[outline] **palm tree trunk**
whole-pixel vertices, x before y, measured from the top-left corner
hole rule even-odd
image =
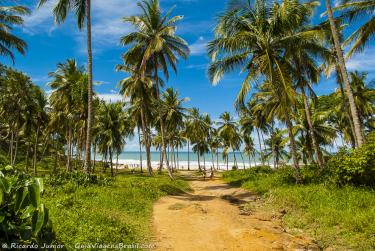
[[[148,133],[146,127],[145,115],[144,114],[143,107],[141,108],[141,112],[142,130],[145,143],[146,152],[147,166],[148,173],[151,177],[152,173],[151,161],[150,148],[148,136]]]
[[[36,161],[37,155],[37,147],[39,134],[40,128],[38,125],[36,133],[36,138],[34,146],[33,164],[34,175],[38,174],[37,173],[37,164],[36,166],[37,159]]]
[[[137,125],[138,137],[139,147],[140,161],[140,165],[141,173],[143,173],[143,169],[142,156],[142,149],[141,142],[140,129],[138,123]]]
[[[318,164],[320,169],[322,169],[324,165],[323,159],[317,141],[314,130],[311,117],[311,112],[308,100],[305,94],[305,91],[303,87],[302,88],[301,87],[305,110],[307,122],[309,127],[309,132],[315,152],[317,161]]]
[[[171,161],[172,163],[171,168],[172,166],[171,170],[172,168],[172,174],[176,168],[175,161],[175,156],[174,147],[175,146],[171,145],[171,155],[172,153]]]
[[[85,4],[86,12],[87,37],[87,43],[88,63],[87,67],[88,73],[88,105],[87,128],[86,142],[85,151],[85,159],[84,168],[86,172],[90,172],[91,158],[91,135],[94,115],[93,117],[93,110],[92,103],[93,93],[92,60],[92,52],[91,29],[91,0],[86,0],[86,6]]]
[[[190,171],[190,146],[189,148],[190,144],[190,142],[188,139],[188,171]]]
[[[177,168],[179,171],[179,152],[178,147],[177,145],[176,152],[177,156],[176,154],[177,160]]]
[[[10,165],[13,166],[13,152],[14,136],[14,132],[12,129],[11,135],[9,147],[10,157]]]
[[[245,163],[242,152],[240,150],[240,156],[242,160],[243,164],[244,171],[246,169],[245,164]]]
[[[118,159],[119,155],[117,152],[116,157],[116,174],[118,171]]]
[[[216,158],[217,166],[217,170],[221,169],[219,167],[218,153],[218,150],[216,150]]]
[[[112,153],[112,149],[110,147],[109,151],[110,163],[111,173],[111,177],[115,176],[114,175],[113,168]]]
[[[296,174],[296,182],[299,183],[301,182],[301,177],[299,164],[296,146],[294,137],[292,129],[293,127],[292,123],[289,116],[288,110],[286,110],[285,114],[287,127],[288,129],[290,143],[290,147],[293,159],[294,166]]]
[[[325,0],[328,17],[330,24],[333,39],[339,67],[342,74],[343,81],[345,90],[346,90],[346,94],[348,98],[350,109],[354,127],[354,130],[358,145],[356,146],[360,147],[364,142],[364,138],[362,132],[362,125],[359,118],[357,108],[355,104],[354,97],[350,84],[348,75],[343,54],[342,49],[340,45],[339,38],[339,33],[336,27],[335,21],[333,15],[330,0]]]
[[[166,145],[164,135],[164,122],[161,115],[161,111],[160,106],[158,110],[159,114],[160,122],[160,127],[162,143],[162,154],[165,158],[166,156]],[[155,59],[154,61],[154,66],[155,68],[154,73],[156,88],[156,93],[157,97],[156,98],[160,101],[160,96],[159,83],[158,72],[157,63]],[[169,177],[173,180],[174,178],[172,172],[171,172],[168,159],[166,159],[166,163]],[[163,163],[160,163],[161,166],[163,166]],[[158,102],[159,105],[161,103],[159,102]]]
[[[26,173],[28,172],[29,160],[29,149],[30,151],[29,147],[30,148],[29,144],[27,144],[26,153],[25,169]]]
[[[229,157],[227,154],[226,159],[227,172],[229,169]]]
[[[203,153],[204,167],[204,171],[206,171],[206,166],[205,157],[205,153]]]
[[[234,149],[231,151],[233,151],[234,159],[234,164],[238,169],[238,165],[235,153]]]
[[[255,152],[253,156],[254,163],[254,167],[257,167],[256,157],[255,156]]]
[[[215,168],[215,167],[214,164],[215,166],[214,159],[214,153],[212,149],[211,150],[211,154],[212,166],[214,170]]]
[[[56,141],[55,146],[55,158],[53,172],[55,175],[57,171],[58,158],[57,143]]]
[[[71,163],[70,165],[71,157],[71,151],[72,135],[72,131],[71,126],[69,121],[68,130],[68,134],[67,149],[68,151],[67,156],[67,160],[66,167],[67,171],[71,171]]]
[[[266,150],[266,146],[263,133],[261,132],[263,131],[260,132],[263,144],[264,148],[264,150]],[[267,163],[269,167],[270,165],[269,158],[267,158]]]
[[[92,171],[94,174],[96,162],[96,149],[97,145],[98,144],[94,143],[94,147],[93,152],[94,154],[93,163]]]
[[[256,130],[258,138],[259,145],[260,151],[260,156],[262,164],[263,166],[264,164],[263,152],[262,147],[261,140],[259,132],[259,130],[257,127]]]
[[[349,134],[351,141],[352,148],[355,148],[356,145],[358,145],[357,142],[357,138],[356,140],[355,134],[353,122],[349,113],[350,113],[350,110],[348,102],[346,96],[345,98],[345,93],[342,81],[341,73],[340,73],[338,65],[336,65],[337,82],[338,82],[340,88],[340,92],[342,97],[343,105],[343,112],[347,118],[349,122],[351,129],[351,133],[349,133]]]
[[[248,157],[249,163],[249,168],[251,168],[251,157],[249,153]]]
[[[200,173],[202,170],[200,164],[200,156],[199,152],[197,153],[198,159],[198,166]]]

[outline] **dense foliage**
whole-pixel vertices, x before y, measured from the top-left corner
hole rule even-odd
[[[359,148],[352,150],[345,149],[341,149],[337,154],[330,159],[328,163],[328,167],[332,172],[334,176],[334,180],[339,184],[367,185],[371,186],[375,186],[375,133],[373,132],[368,135],[367,143]]]
[[[4,243],[8,243],[33,244],[41,242],[50,244],[54,237],[51,228],[48,210],[42,202],[41,196],[44,190],[43,180],[40,178],[33,178],[23,173],[17,172],[10,166],[0,167],[0,241]]]

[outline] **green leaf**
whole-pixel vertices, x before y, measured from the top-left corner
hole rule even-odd
[[[43,204],[41,204],[37,211],[34,213],[33,222],[33,235],[36,236],[37,236],[40,231],[44,225],[45,223],[46,217],[45,217],[46,215]]]
[[[33,213],[35,210],[33,206],[31,205],[30,205],[24,209],[22,215],[20,217],[21,219],[25,219],[31,217]]]
[[[7,165],[7,167],[6,165],[4,169],[7,171],[12,170],[13,170],[13,167],[9,165]]]
[[[36,183],[29,185],[28,187],[29,195],[30,200],[32,204],[35,208],[38,208],[40,204],[40,188],[38,184]]]
[[[43,180],[42,178],[35,178],[35,182],[39,185],[40,192],[43,193],[44,189],[44,185]]]
[[[4,177],[0,177],[0,188],[3,192],[8,193],[10,192],[10,186],[8,180]]]
[[[3,222],[4,218],[5,220],[5,215],[0,215],[0,223]]]
[[[2,204],[3,200],[4,194],[2,190],[0,190],[0,206]]]
[[[15,203],[15,210],[17,211],[21,209],[24,201],[28,193],[28,190],[26,188],[22,187],[18,189],[16,194]]]
[[[21,227],[20,232],[22,240],[30,240],[32,236],[32,228],[30,226],[26,226],[22,228]]]

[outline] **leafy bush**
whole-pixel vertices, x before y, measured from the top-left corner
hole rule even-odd
[[[53,174],[46,179],[46,183],[51,185],[54,186],[58,186],[63,185],[69,183],[74,184],[78,186],[83,186],[85,187],[91,185],[103,185],[101,186],[109,185],[112,181],[114,179],[107,177],[93,174],[89,174],[81,171],[68,172],[62,171],[63,172],[58,172],[54,174]]]
[[[341,149],[335,156],[330,159],[328,163],[328,167],[332,173],[334,182],[340,185],[348,184],[359,185],[375,186],[375,132],[373,132],[368,135],[366,143],[362,146],[358,148],[353,150]]]
[[[0,167],[0,242],[7,243],[12,242],[26,244],[37,243],[42,241],[50,243],[53,239],[53,235],[51,231],[51,225],[48,216],[48,210],[41,201],[41,195],[44,189],[42,178],[32,178],[22,173],[17,172],[10,166]]]

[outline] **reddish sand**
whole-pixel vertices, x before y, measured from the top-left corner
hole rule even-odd
[[[216,250],[319,250],[318,246],[309,238],[288,234],[282,227],[280,214],[274,214],[257,210],[258,197],[254,194],[239,188],[232,187],[217,179],[204,181],[200,178],[191,178],[190,184],[193,192],[188,193],[177,196],[168,196],[161,199],[154,206],[153,220],[157,250],[187,250],[191,251],[198,250],[203,251]]]

